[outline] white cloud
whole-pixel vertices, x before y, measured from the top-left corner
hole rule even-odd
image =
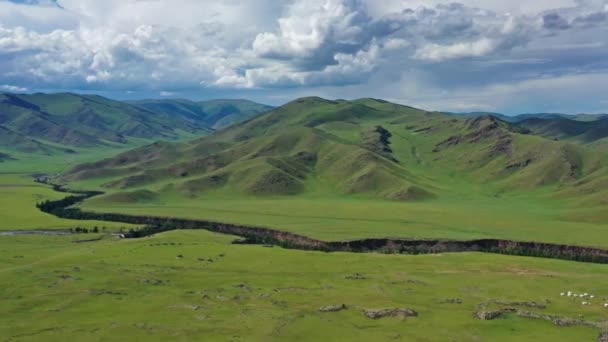
[[[464,42],[447,45],[441,45],[432,43],[424,46],[416,52],[415,57],[422,60],[439,61],[450,59],[468,57],[476,57],[483,56],[495,51],[497,45],[494,40],[487,38],[483,38],[479,40],[471,42]]]
[[[510,85],[536,79],[599,74],[608,68],[608,50],[604,40],[608,33],[608,0],[544,0],[540,1],[462,0],[458,2],[438,0],[291,0],[286,2],[269,0],[216,1],[208,0],[106,0],[58,0],[56,5],[50,0],[39,1],[26,5],[0,0],[0,84],[26,85],[30,88],[118,91],[148,91],[152,93],[215,90],[224,92],[260,89],[289,92],[298,87],[307,93],[323,92],[329,89],[357,90],[363,96],[404,98],[398,94],[391,94],[391,89],[411,90],[413,86],[436,89],[431,96],[445,103],[445,94],[457,94],[461,98],[450,100],[453,108],[468,106],[482,108],[487,103],[465,95],[497,84]],[[429,103],[433,101],[420,91],[421,102]],[[524,97],[524,93],[510,92],[514,96]],[[540,94],[542,89],[529,90]]]
[[[12,85],[4,84],[6,85],[0,85],[0,89],[4,91],[11,92],[24,92],[28,91],[28,88]]]

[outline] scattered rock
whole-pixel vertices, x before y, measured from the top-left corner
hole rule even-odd
[[[148,279],[144,279],[142,282],[145,284],[158,285],[163,285],[164,283],[164,281],[163,280],[153,279],[152,280]]]
[[[251,291],[250,287],[247,285],[243,283],[235,285],[235,287],[239,288],[244,291],[248,291],[247,292]]]
[[[449,298],[447,299],[445,299],[438,302],[441,304],[462,304],[463,300],[460,298]]]
[[[597,339],[598,342],[608,342],[608,331],[605,331],[601,332]]]
[[[358,273],[354,273],[354,274],[346,276],[345,279],[356,280],[362,280],[367,278],[362,274]]]
[[[319,312],[337,312],[348,309],[346,308],[348,307],[344,304],[340,304],[342,305],[335,305],[323,306],[318,309]]]
[[[478,319],[485,320],[492,320],[497,318],[506,313],[514,313],[518,316],[523,318],[547,320],[560,327],[581,326],[585,326],[597,328],[602,328],[602,322],[587,321],[582,319],[573,318],[542,314],[528,311],[518,310],[514,308],[503,308],[498,310],[492,311],[480,310],[474,313]]]
[[[528,307],[532,308],[545,309],[545,305],[530,301],[506,301],[494,300],[496,301],[492,301],[492,303],[500,305],[511,306],[519,306]]]
[[[403,318],[408,317],[417,317],[418,313],[413,310],[405,308],[396,308],[392,309],[362,309],[365,316],[371,319],[378,319],[386,317],[399,317]]]
[[[75,278],[69,275],[64,275],[66,274],[62,275],[61,274],[60,278],[66,281],[71,281],[75,280]]]
[[[517,312],[517,310],[513,308],[503,308],[501,309],[492,311],[480,310],[476,312],[475,311],[475,315],[478,319],[483,320],[493,320],[497,318],[506,313],[513,313]]]
[[[409,279],[405,282],[412,284],[418,285],[420,286],[424,286],[428,285],[428,284],[422,281],[413,279]]]
[[[284,308],[286,308],[288,304],[286,301],[278,300],[272,300],[271,303],[276,306]]]

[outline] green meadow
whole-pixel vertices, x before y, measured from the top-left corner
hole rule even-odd
[[[556,201],[552,207],[528,197],[522,196],[517,198],[497,199],[480,197],[476,199],[447,199],[409,203],[372,199],[313,197],[234,198],[216,197],[192,200],[164,197],[138,203],[110,202],[101,197],[86,201],[80,207],[88,211],[92,211],[178,217],[253,225],[285,230],[327,241],[357,239],[375,237],[472,239],[487,238],[496,238],[526,241],[539,241],[555,243],[608,247],[608,241],[604,238],[608,228],[607,224],[570,221],[564,216],[570,210]]]
[[[116,231],[123,227],[126,229],[133,227],[129,225],[110,222],[90,221],[74,221],[61,219],[51,215],[38,211],[35,207],[36,203],[46,200],[55,200],[63,198],[67,194],[54,191],[47,185],[35,183],[31,175],[19,173],[20,174],[0,174],[0,231],[15,230],[50,229],[66,229],[79,227],[83,228],[92,229],[97,226],[99,230],[103,230],[103,226],[108,231]]]
[[[64,341],[135,340],[276,341],[294,340],[357,341],[514,341],[594,341],[600,333],[599,329],[579,326],[559,327],[543,320],[532,320],[510,315],[491,321],[479,321],[473,314],[479,305],[491,301],[522,301],[540,303],[546,308],[523,308],[534,312],[595,321],[606,320],[607,311],[600,305],[608,296],[608,269],[605,265],[585,264],[553,260],[470,253],[419,256],[307,252],[250,245],[232,245],[233,237],[217,235],[204,231],[176,231],[136,240],[117,240],[110,238],[88,243],[73,243],[79,236],[0,236],[0,336],[9,341]],[[363,315],[362,309],[407,308],[417,311],[419,317],[370,319]],[[597,296],[592,305],[582,306],[580,300],[560,296],[560,291],[590,292]],[[344,304],[348,308],[339,312],[319,312],[319,307]]]

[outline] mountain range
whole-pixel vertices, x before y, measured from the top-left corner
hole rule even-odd
[[[63,174],[61,180],[66,182],[95,181],[108,190],[110,198],[144,201],[163,195],[191,198],[206,196],[297,196],[317,195],[367,197],[403,201],[425,201],[483,186],[493,196],[514,192],[547,191],[554,197],[576,200],[585,205],[603,205],[608,199],[608,153],[588,146],[582,141],[560,141],[537,134],[531,124],[511,123],[491,115],[463,116],[432,112],[375,99],[339,100],[333,101],[315,97],[299,99],[208,136],[181,143],[158,142],[96,162],[80,165]],[[582,137],[577,130],[566,136],[573,138]]]
[[[183,100],[154,100],[131,103],[117,101],[94,95],[82,95],[69,93],[47,94],[21,94],[1,93],[0,98],[0,149],[7,161],[12,154],[33,154],[48,155],[81,153],[91,149],[113,149],[138,146],[158,140],[177,140],[209,134],[215,130],[246,119],[272,107],[243,100],[217,100],[202,102],[194,102]]]
[[[474,112],[472,113],[449,113],[469,117],[476,117],[489,115],[525,128],[538,135],[557,140],[562,140],[586,144],[592,147],[604,148],[608,147],[608,114],[579,114],[573,115],[554,113],[523,114],[514,116],[508,116],[503,114],[495,113]]]

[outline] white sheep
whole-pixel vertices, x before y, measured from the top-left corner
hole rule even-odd
[[[585,305],[590,305],[590,303],[585,301],[584,301],[580,304]]]
[[[572,297],[573,293],[572,295],[572,292],[568,292],[567,295],[568,297]]]
[[[565,293],[563,292],[559,294],[561,295],[559,296],[565,296]]]
[[[590,300],[591,299],[595,298],[595,296],[593,295],[589,295]]]
[[[608,303],[605,303],[603,306],[606,308],[608,308]]]
[[[588,296],[588,293],[584,293],[583,296],[584,297]]]

